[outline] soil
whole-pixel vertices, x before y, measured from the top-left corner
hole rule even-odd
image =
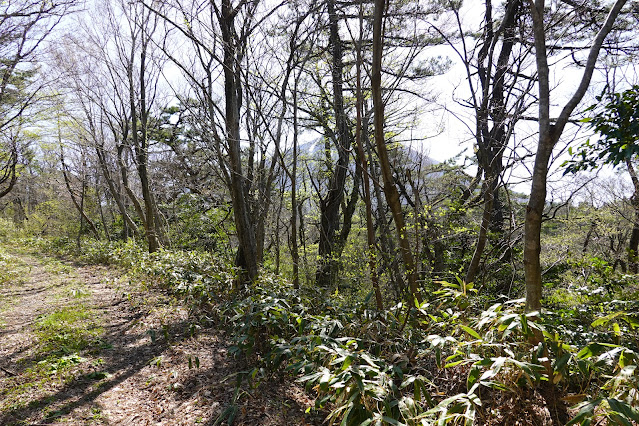
[[[180,302],[156,289],[144,289],[141,283],[131,282],[124,272],[102,266],[83,265],[5,246],[5,281],[0,280],[0,425],[88,424],[137,425],[182,425],[205,424],[264,425],[302,425],[319,424],[322,420],[304,413],[314,402],[289,378],[261,384],[255,388],[244,383],[240,388],[236,385],[241,366],[227,354],[227,344],[223,331],[193,322]],[[98,331],[97,339],[78,353],[65,352],[65,348],[46,348],[42,342],[52,336],[43,336],[37,332],[38,320],[69,307],[80,307],[87,313],[84,328]]]

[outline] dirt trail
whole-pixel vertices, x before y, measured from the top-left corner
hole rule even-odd
[[[37,254],[5,249],[0,258],[0,301],[0,425],[72,424],[165,425],[214,424],[220,415],[234,414],[236,425],[303,425],[311,422],[303,413],[311,402],[297,387],[285,381],[261,386],[253,391],[236,393],[234,374],[238,367],[226,354],[227,346],[220,330],[202,328],[190,323],[186,309],[173,299],[155,291],[138,292],[122,273],[100,266],[81,266]]]

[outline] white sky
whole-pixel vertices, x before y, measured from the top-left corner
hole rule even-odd
[[[462,164],[465,156],[473,154],[473,138],[474,118],[472,109],[463,107],[454,100],[469,98],[469,92],[465,69],[456,53],[448,46],[440,46],[431,50],[437,55],[447,55],[454,63],[446,74],[432,78],[429,82],[440,94],[437,102],[451,111],[441,111],[437,117],[430,116],[423,119],[422,123],[425,133],[436,135],[424,143],[425,148],[431,157],[439,161],[444,161],[466,150],[464,155],[457,161]],[[572,67],[569,60],[561,60],[553,65],[551,71],[551,85],[554,89],[551,95],[552,115],[556,116],[577,87],[582,75],[582,70]],[[585,128],[578,132],[575,126],[568,125],[554,153],[559,156],[550,169],[556,169],[568,156],[566,152],[567,144],[574,139],[572,145],[577,145],[593,135]],[[549,198],[554,197],[561,198],[570,192],[584,177],[562,176],[563,172],[559,171],[549,177]],[[530,157],[527,164],[520,164],[511,170],[505,178],[517,191],[528,192],[529,186],[527,182],[534,157]],[[511,146],[525,139],[530,151],[536,148],[537,122],[527,121],[518,124]],[[575,112],[577,112],[596,102],[595,98],[601,91],[605,84],[605,76],[600,72],[596,72],[588,92]],[[620,68],[615,77],[620,83],[618,91],[638,81],[635,68],[631,64]],[[462,16],[469,17],[474,24],[478,25],[484,12],[482,4],[476,0],[470,0],[468,9],[462,10]],[[533,105],[527,112],[526,116],[537,116],[537,106]],[[602,175],[609,176],[613,174],[611,168],[604,168]],[[438,135],[436,130],[443,126],[443,131]],[[536,95],[538,89],[534,88],[532,94]],[[523,156],[524,151],[520,149],[518,153]],[[508,155],[506,151],[504,164]]]

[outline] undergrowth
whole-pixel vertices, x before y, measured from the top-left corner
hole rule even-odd
[[[80,352],[93,346],[98,347],[102,344],[100,337],[105,331],[97,323],[93,314],[80,304],[61,308],[37,318],[33,328],[38,344],[38,351],[43,354],[68,355]]]
[[[310,288],[298,290],[284,279],[263,272],[258,282],[241,289],[236,283],[236,273],[229,260],[209,253],[165,250],[150,255],[132,242],[85,244],[79,257],[84,261],[116,264],[129,269],[137,279],[166,289],[188,300],[195,310],[217,319],[228,331],[232,345],[229,352],[248,367],[242,377],[254,385],[275,375],[289,374],[316,397],[314,409],[326,413],[329,424],[354,425],[390,424],[401,425],[460,424],[490,423],[490,418],[503,410],[499,402],[508,397],[513,412],[537,394],[537,401],[545,399],[547,407],[541,407],[538,421],[585,425],[602,418],[613,424],[629,425],[639,421],[638,301],[618,298],[619,289],[606,289],[605,295],[596,292],[590,297],[582,287],[580,305],[548,303],[554,309],[525,314],[522,300],[504,300],[487,304],[469,284],[437,282],[424,303],[401,303],[382,311],[374,309],[369,297],[357,303]],[[57,241],[45,247],[61,254],[74,254],[71,243]],[[599,287],[606,282],[593,281]],[[233,406],[223,412],[233,413]]]

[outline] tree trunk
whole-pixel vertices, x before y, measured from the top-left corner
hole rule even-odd
[[[83,207],[84,203],[85,182],[83,178],[82,186],[81,199],[79,204],[77,200],[71,187],[70,177],[69,179],[64,158],[63,149],[62,145],[60,145],[60,157],[62,172],[66,187],[72,201],[72,202],[80,215],[80,233],[83,227],[82,221],[86,221],[91,231],[98,240],[100,239],[100,235],[94,223],[86,214]]]
[[[362,62],[361,51],[361,47],[363,36],[363,5],[360,3],[360,8],[359,29],[360,27],[359,41],[357,46],[356,81],[356,113],[357,117],[356,126],[356,134],[355,136],[360,163],[360,167],[363,172],[363,178],[364,198],[366,214],[367,239],[369,263],[369,270],[372,286],[374,291],[377,309],[383,310],[383,301],[377,271],[375,233],[372,216],[372,208],[370,188],[370,179],[368,169],[368,162],[363,148],[362,137],[362,129],[363,125],[362,112],[363,103],[361,89],[361,66]]]
[[[291,228],[291,254],[293,270],[293,285],[295,289],[299,289],[300,285],[299,280],[299,260],[300,262],[298,243],[298,234],[297,215],[298,211],[297,204],[297,174],[298,152],[298,113],[297,100],[298,80],[296,79],[294,84],[293,97],[293,162],[291,176],[291,216],[290,220]]]
[[[136,213],[144,228],[146,229],[146,219],[140,202],[136,196],[133,192],[129,184],[127,166],[124,162],[123,155],[126,147],[123,141],[119,143],[116,149],[117,153],[117,162],[120,173],[121,182],[125,192],[128,198],[131,202]]]
[[[156,252],[161,246],[157,225],[156,208],[150,186],[148,168],[148,113],[146,98],[147,93],[146,80],[146,51],[148,44],[148,39],[144,39],[147,35],[144,29],[142,33],[143,38],[140,53],[139,87],[140,101],[139,114],[137,108],[136,93],[133,76],[133,69],[135,49],[135,39],[132,45],[130,61],[128,65],[129,97],[131,112],[131,135],[136,156],[137,168],[144,205],[144,221],[149,253]],[[138,119],[141,124],[138,130]]]
[[[395,224],[405,269],[408,279],[410,295],[421,303],[417,280],[417,274],[408,238],[398,190],[394,183],[384,137],[384,107],[381,89],[381,73],[383,42],[383,17],[385,9],[385,0],[375,0],[374,5],[373,40],[373,57],[371,75],[371,86],[374,109],[374,133],[384,185],[384,191],[387,202],[391,210]]]
[[[97,206],[100,216],[101,221],[105,234],[107,241],[111,241],[111,237],[109,232],[109,228],[106,219],[102,205],[101,195],[98,172],[96,171],[95,189],[96,193]]]
[[[404,278],[399,267],[398,255],[394,241],[392,237],[393,233],[387,220],[387,214],[385,201],[379,184],[374,184],[373,189],[376,201],[375,217],[377,225],[379,228],[380,257],[381,262],[380,269],[387,271],[398,301],[404,297],[406,288]],[[370,178],[374,182],[378,182],[380,179],[373,161],[369,163]],[[370,142],[366,126],[363,130],[365,134],[364,140],[366,143],[368,158],[373,158],[373,154],[371,149]]]
[[[0,176],[0,184],[4,184],[8,181],[7,185],[4,189],[0,189],[0,199],[10,193],[14,186],[17,181],[18,174],[16,173],[16,169],[18,162],[18,156],[17,149],[13,147],[6,163],[3,167],[1,172],[2,176]]]
[[[500,26],[501,34],[494,31],[494,24],[492,16],[492,1],[486,1],[485,24],[482,48],[478,54],[478,73],[480,77],[482,98],[480,103],[476,105],[477,123],[476,135],[478,150],[477,155],[479,167],[483,172],[484,180],[482,195],[484,200],[482,220],[477,241],[471,262],[467,271],[465,281],[469,283],[475,280],[479,265],[488,240],[488,230],[502,235],[504,223],[503,206],[499,199],[499,184],[503,170],[502,158],[505,147],[508,143],[514,122],[518,120],[517,111],[514,117],[509,117],[505,97],[507,91],[505,79],[509,72],[511,54],[514,46],[516,29],[521,6],[521,0],[509,0],[506,6],[506,13]],[[492,52],[499,39],[503,40],[495,68],[492,67]],[[483,65],[489,56],[488,66]]]
[[[465,278],[465,282],[468,283],[474,282],[477,273],[479,268],[480,261],[488,239],[488,230],[490,226],[493,211],[494,191],[488,186],[492,187],[492,183],[485,183],[484,187],[484,205],[482,218],[478,237],[475,249]]]
[[[328,0],[327,5],[329,17],[329,41],[331,49],[331,67],[333,99],[336,126],[335,135],[338,159],[328,183],[328,191],[326,197],[320,200],[320,232],[318,250],[318,265],[316,275],[316,284],[322,288],[328,288],[334,281],[339,263],[337,258],[339,254],[336,249],[336,233],[339,227],[340,219],[340,208],[343,201],[349,160],[351,141],[348,123],[344,107],[343,84],[343,50],[342,41],[339,34],[339,21],[335,5],[335,0]]]
[[[548,135],[545,139],[540,140],[534,167],[532,184],[530,196],[525,215],[524,250],[524,264],[526,288],[526,312],[537,311],[541,310],[542,284],[540,256],[541,248],[541,234],[542,218],[545,202],[547,188],[546,184],[549,160],[556,141]]]
[[[129,228],[135,236],[139,234],[138,229],[128,213],[120,192],[116,187],[115,183],[110,174],[106,160],[103,147],[96,144],[95,148],[102,174],[106,181],[110,192],[115,201],[123,221],[124,229]]]
[[[240,122],[241,88],[239,64],[236,55],[238,55],[237,35],[235,33],[234,21],[237,11],[233,10],[230,0],[222,0],[221,13],[218,18],[223,40],[223,62],[225,105],[225,127],[231,173],[231,194],[234,217],[239,246],[238,248],[237,265],[246,271],[248,281],[253,281],[257,278],[258,272],[257,249],[254,225],[251,220],[245,193],[246,184],[242,169],[240,147]]]
[[[631,203],[634,210],[634,221],[631,235],[628,247],[628,268],[631,273],[635,274],[639,273],[639,261],[638,257],[639,253],[638,248],[639,250],[639,178],[630,159],[626,158],[625,161],[627,167],[633,184],[634,190],[633,194],[631,198]]]
[[[541,242],[541,226],[547,188],[546,184],[549,162],[552,152],[562,133],[572,113],[582,99],[588,89],[602,44],[611,30],[616,19],[627,0],[616,0],[591,46],[581,80],[578,87],[573,95],[563,108],[554,125],[550,122],[550,91],[548,59],[546,50],[545,7],[545,0],[530,0],[529,4],[532,18],[539,93],[539,141],[533,171],[531,192],[525,218],[524,255],[524,263],[526,287],[526,312],[538,311],[541,309],[542,277],[540,260]]]
[[[17,227],[22,227],[23,223],[27,218],[26,213],[21,201],[20,197],[16,197],[13,201],[14,210],[13,221]]]

